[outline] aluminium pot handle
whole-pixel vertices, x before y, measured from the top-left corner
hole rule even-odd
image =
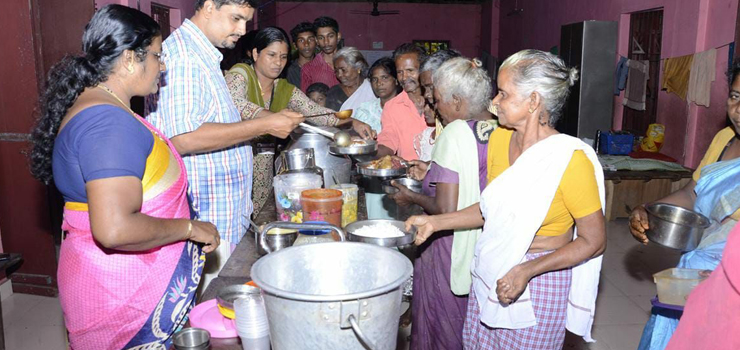
[[[356,320],[355,315],[351,314],[348,318],[349,324],[350,322],[351,327],[359,339],[363,344],[367,350],[371,350],[375,349],[374,344],[365,336]]]
[[[274,228],[283,228],[300,230],[301,229],[309,229],[332,230],[337,232],[342,242],[346,241],[346,236],[344,231],[340,228],[334,225],[328,224],[300,223],[286,222],[271,222],[264,226],[259,235],[259,243],[268,254],[273,252],[267,244],[266,237],[267,232]]]

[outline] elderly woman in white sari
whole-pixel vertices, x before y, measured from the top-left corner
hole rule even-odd
[[[366,79],[368,72],[368,64],[361,52],[357,49],[353,47],[346,47],[338,50],[334,57],[334,68],[335,74],[340,83],[330,88],[327,94],[326,103],[326,107],[337,111],[341,110],[355,109],[365,102],[377,99],[373,91],[370,81]]]
[[[604,196],[602,169],[592,148],[576,138],[558,133],[554,128],[572,86],[578,78],[577,70],[565,66],[562,60],[551,54],[535,50],[524,50],[511,56],[502,64],[498,79],[499,92],[492,102],[492,112],[498,116],[500,125],[490,136],[488,151],[488,177],[491,181],[481,195],[481,201],[460,211],[439,215],[410,217],[406,226],[418,226],[417,244],[422,244],[432,233],[447,229],[461,229],[484,226],[476,245],[471,265],[472,283],[463,335],[465,349],[562,349],[566,328],[591,342],[590,331],[593,318],[602,255],[606,244],[605,225],[602,211]]]

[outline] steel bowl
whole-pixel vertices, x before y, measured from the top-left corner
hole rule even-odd
[[[648,215],[649,229],[645,232],[649,240],[663,246],[684,251],[690,251],[695,249],[699,244],[703,235],[704,230],[711,225],[710,220],[702,214],[683,208],[677,206],[664,203],[654,203],[645,206]]]
[[[236,284],[223,287],[219,290],[216,298],[220,313],[225,317],[233,319],[235,318],[234,308],[233,304],[236,299],[249,296],[249,295],[260,294],[260,288],[259,288],[245,284]]]
[[[402,247],[413,243],[416,235],[416,228],[413,226],[411,231],[406,231],[404,222],[396,220],[375,219],[369,220],[357,221],[346,226],[345,230],[347,234],[347,240],[350,241],[368,243],[385,247]],[[404,232],[404,236],[400,237],[378,238],[362,236],[353,233],[363,227],[375,225],[380,223],[388,223],[396,227],[401,231]]]
[[[383,191],[387,194],[395,194],[400,190],[391,184],[393,181],[407,188],[413,192],[417,193],[421,193],[422,189],[422,182],[420,181],[405,177],[396,179],[383,181]]]
[[[330,153],[334,154],[343,155],[358,155],[371,154],[376,152],[378,147],[377,142],[373,140],[364,140],[365,144],[363,145],[357,145],[351,144],[348,146],[342,147],[336,144],[336,142],[330,144],[329,149]]]
[[[377,169],[367,168],[371,165],[372,161],[357,163],[357,167],[358,173],[366,176],[379,177],[396,177],[404,175],[407,173],[408,167],[406,166],[400,168],[382,169]]]

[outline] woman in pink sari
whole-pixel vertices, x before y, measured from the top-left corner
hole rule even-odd
[[[52,69],[41,102],[41,115],[33,134],[32,171],[37,178],[48,184],[53,180],[65,199],[63,230],[67,233],[61,247],[58,274],[59,295],[72,349],[168,348],[173,333],[182,326],[193,303],[205,259],[203,253],[214,250],[219,244],[218,234],[213,224],[192,220],[187,195],[187,177],[182,161],[167,138],[130,109],[130,98],[156,92],[160,73],[166,69],[161,62],[161,37],[159,26],[146,14],[124,6],[110,5],[98,11],[87,26],[83,36],[83,57],[66,57]]]

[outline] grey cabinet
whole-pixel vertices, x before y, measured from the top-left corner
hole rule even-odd
[[[618,29],[617,22],[611,21],[586,21],[561,26],[560,56],[568,66],[578,68],[580,72],[580,79],[572,88],[570,97],[564,108],[562,117],[556,127],[560,132],[581,138],[585,137],[593,138],[597,130],[609,130],[612,126],[614,75],[616,60],[617,36]]]

